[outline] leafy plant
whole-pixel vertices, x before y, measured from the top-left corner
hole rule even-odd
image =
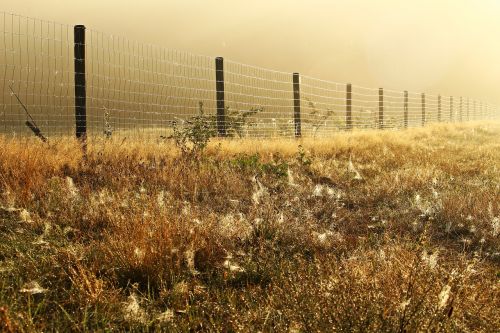
[[[298,150],[296,158],[300,165],[303,166],[310,166],[312,163],[312,157],[308,156],[309,155],[301,144],[298,146]]]
[[[233,137],[237,136],[241,139],[244,135],[245,126],[249,124],[249,118],[263,111],[265,109],[262,107],[255,107],[248,110],[232,110],[228,107],[226,107],[226,128],[228,136]]]
[[[307,102],[308,100],[308,105],[311,110],[309,113],[309,117],[305,120],[306,124],[308,122],[312,124],[313,130],[313,136],[315,136],[318,130],[323,126],[325,126],[326,122],[327,119],[333,116],[334,112],[334,111],[328,108],[324,111],[320,110],[317,109],[314,103],[310,99],[306,98]]]
[[[231,164],[237,167],[241,170],[249,170],[256,171],[261,174],[272,174],[279,177],[286,177],[288,174],[288,164],[285,162],[274,163],[270,163],[262,162],[259,154],[251,154],[253,155],[241,154],[231,161]]]
[[[208,144],[211,138],[217,136],[217,117],[214,115],[206,115],[203,106],[203,102],[199,101],[199,114],[185,121],[181,127],[177,122],[173,122],[173,129],[174,133],[168,138],[172,138],[183,153],[188,154],[197,154],[203,151]],[[239,110],[231,111],[230,107],[226,107],[225,120],[226,135],[229,137],[236,137],[243,138],[245,126],[249,124],[249,117],[263,111],[263,107],[256,107],[249,110]]]
[[[192,155],[197,155],[204,151],[208,144],[211,138],[217,134],[214,124],[215,124],[213,116],[204,115],[203,102],[199,101],[199,114],[190,118],[191,119],[185,121],[184,126],[180,127],[175,122],[173,128],[174,134],[169,138],[173,138],[177,146],[183,154]]]

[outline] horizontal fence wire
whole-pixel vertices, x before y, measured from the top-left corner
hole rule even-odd
[[[266,69],[208,56],[197,55],[143,43],[86,28],[84,44],[80,45],[85,47],[86,133],[89,138],[117,136],[145,138],[169,138],[175,127],[184,128],[201,116],[221,135],[232,137],[327,137],[344,130],[357,129],[399,129],[407,127],[418,127],[437,122],[456,122],[498,118],[499,110],[496,106],[470,98],[373,88],[328,81],[297,74]],[[0,13],[0,134],[19,136],[33,135],[33,124],[44,137],[71,136],[75,133],[75,41],[73,26],[12,14]]]
[[[90,136],[103,134],[112,135],[118,134],[163,137],[170,135],[173,124],[182,125],[186,120],[198,114],[201,107],[207,115],[215,115],[215,75],[213,58],[186,53],[134,42],[121,37],[107,35],[88,29],[86,42],[87,114],[88,131]]]
[[[73,28],[67,25],[10,14],[0,13],[0,72],[2,76],[0,83],[0,132],[18,135],[30,134],[29,128],[25,126],[25,122],[30,120],[17,98],[23,103],[38,127],[43,129],[43,133],[47,136],[72,134],[74,126],[74,105]]]
[[[226,114],[225,115],[226,127],[230,136],[242,137],[293,136],[294,132],[293,110],[294,102],[292,78],[292,73],[280,72],[237,63],[230,61],[224,61],[224,81]]]

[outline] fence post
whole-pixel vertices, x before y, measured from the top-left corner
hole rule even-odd
[[[470,102],[468,97],[467,100],[467,120],[470,120]],[[475,104],[474,106],[474,112],[475,110]]]
[[[408,91],[404,91],[404,128],[408,128]]]
[[[352,86],[349,82],[346,86],[346,128],[349,130],[353,129],[352,128]]]
[[[384,97],[383,88],[379,88],[379,106],[378,125],[379,129],[383,129],[384,127]]]
[[[462,122],[463,120],[463,99],[464,98],[460,97],[459,115],[459,121]]]
[[[474,100],[473,103],[473,112],[476,113],[477,112],[476,105],[476,100]],[[479,113],[481,113],[480,111]]]
[[[450,111],[449,118],[450,122],[453,122],[453,103],[454,101],[453,96],[450,96]]]
[[[422,127],[425,126],[426,118],[426,106],[425,93],[422,93],[421,96],[421,100],[422,116]]]
[[[438,120],[437,118],[438,122],[441,122],[441,95],[438,95],[438,116],[437,114]]]
[[[224,71],[224,62],[223,57],[218,57],[215,59],[216,65],[216,90],[217,110],[216,121],[218,136],[221,137],[226,137],[225,114],[225,94]]]
[[[295,137],[301,137],[301,112],[300,89],[300,74],[298,73],[293,73],[293,84],[294,106],[294,121]]]
[[[87,131],[86,108],[86,80],[85,73],[86,75],[85,64],[85,25],[74,25],[74,66],[75,76],[74,80],[75,86],[75,114],[76,138],[81,141],[82,147],[85,154],[86,152]]]

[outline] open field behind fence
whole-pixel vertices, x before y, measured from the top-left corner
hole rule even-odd
[[[169,136],[175,123],[180,126],[202,110],[221,136],[246,137],[323,137],[342,130],[355,128],[360,129],[416,127],[435,122],[457,122],[498,117],[499,111],[496,106],[470,98],[373,88],[321,80],[296,73],[281,72],[238,63],[226,59],[197,55],[133,41],[79,26],[73,26],[0,12],[0,133],[22,135],[32,133],[25,121],[32,123],[47,137],[74,135],[76,128],[75,117],[79,119],[81,128],[89,137],[111,136]],[[31,117],[23,109],[23,103]]]

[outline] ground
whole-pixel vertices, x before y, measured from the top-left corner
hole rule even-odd
[[[303,140],[213,140],[206,149],[196,154],[180,153],[171,141],[139,142],[132,139],[89,140],[88,156],[83,157],[79,145],[70,139],[50,140],[48,145],[31,139],[0,138],[0,331],[222,331],[357,332],[406,331],[500,331],[500,289],[500,122],[432,126],[422,129],[341,133],[329,139]]]

